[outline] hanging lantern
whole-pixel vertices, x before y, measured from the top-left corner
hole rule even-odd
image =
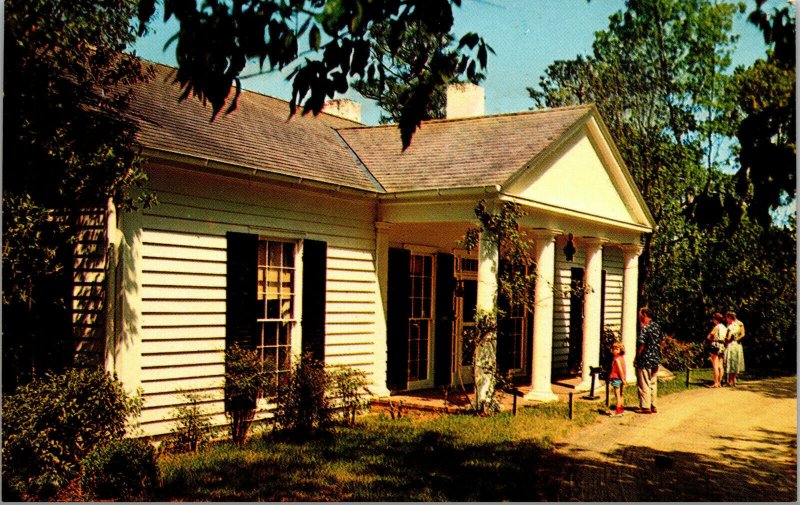
[[[567,242],[563,250],[567,262],[572,262],[576,249],[573,240],[573,234],[569,232]]]

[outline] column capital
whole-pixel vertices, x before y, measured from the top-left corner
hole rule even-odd
[[[585,247],[586,249],[595,250],[602,248],[604,244],[608,243],[610,241],[602,238],[594,237],[576,237],[575,239],[578,245]]]
[[[643,251],[643,246],[640,244],[629,244],[619,244],[617,245],[623,252],[626,258],[631,258],[640,256]]]
[[[556,236],[561,235],[563,232],[560,230],[544,229],[533,229],[529,231],[530,236],[536,241],[540,241],[551,242],[555,241]]]

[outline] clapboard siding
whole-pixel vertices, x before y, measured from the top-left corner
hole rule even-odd
[[[606,290],[605,299],[604,326],[612,329],[618,333],[621,331],[622,321],[623,283],[624,258],[621,250],[613,247],[608,247],[603,250],[603,268],[606,272]]]
[[[145,400],[141,423],[144,433],[152,435],[168,432],[173,427],[175,407],[186,402],[182,392],[189,391],[208,396],[202,405],[214,422],[225,422],[223,401],[226,309],[227,231],[257,234],[279,240],[323,239],[327,244],[326,326],[326,363],[332,366],[348,366],[360,368],[371,377],[374,358],[377,277],[375,271],[374,203],[312,193],[305,191],[206,175],[190,174],[174,168],[150,167],[151,180],[159,197],[159,205],[144,212],[142,238],[142,313],[141,336],[142,368],[141,383]]]
[[[569,291],[571,279],[571,268],[585,268],[585,253],[579,249],[576,253],[572,262],[567,262],[564,256],[556,253],[556,269],[554,282],[555,290],[553,329],[553,354],[552,369],[555,376],[567,374],[568,368],[570,317],[571,303]],[[606,272],[606,288],[604,302],[604,318],[603,325],[619,332],[621,327],[622,312],[623,256],[619,249],[610,246],[604,248],[602,254],[602,267]]]

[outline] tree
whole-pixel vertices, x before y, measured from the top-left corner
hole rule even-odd
[[[228,112],[235,109],[241,85],[239,77],[248,60],[257,60],[262,67],[268,61],[270,69],[282,69],[294,64],[291,76],[293,91],[290,103],[291,115],[301,103],[304,113],[320,113],[326,99],[347,91],[353,79],[361,79],[379,96],[390,90],[394,81],[385,77],[384,58],[397,59],[411,26],[435,40],[445,40],[450,34],[453,23],[453,6],[460,6],[461,0],[273,0],[202,1],[163,0],[165,22],[174,15],[181,28],[175,36],[178,67],[176,79],[184,89],[183,98],[193,96],[211,103],[213,119],[224,107]],[[404,147],[409,145],[414,132],[426,115],[437,89],[461,75],[474,80],[479,66],[486,69],[489,47],[476,33],[466,33],[456,48],[457,58],[436,44],[419,46],[423,51],[409,68],[408,82],[414,84],[399,95],[401,112],[397,119]],[[139,0],[139,17],[143,33],[148,22],[155,12],[156,0]],[[306,37],[310,54],[318,55],[320,59],[300,58],[301,39]],[[229,97],[233,84],[236,90],[234,97]]]
[[[432,78],[428,69],[432,58],[449,59],[453,68],[457,67],[459,52],[454,46],[454,37],[450,34],[428,34],[420,22],[410,24],[403,33],[399,49],[393,54],[391,47],[390,32],[384,23],[375,23],[370,30],[370,34],[373,39],[373,53],[381,80],[358,79],[352,87],[366,98],[376,100],[378,104],[389,115],[381,115],[380,123],[399,123],[402,117],[402,107],[415,87]],[[444,118],[446,114],[446,87],[442,83],[434,88],[431,100],[423,114],[423,120]],[[474,73],[470,79],[475,85],[485,77],[480,73]]]
[[[771,15],[762,11],[764,0],[756,0],[757,7],[748,19],[762,30],[768,49],[767,58],[758,60],[750,67],[736,71],[733,86],[737,97],[733,120],[743,117],[736,133],[741,148],[739,156],[741,166],[737,174],[736,193],[744,200],[750,216],[767,229],[770,225],[772,218],[769,212],[796,199],[796,182],[795,178],[796,160],[796,99],[795,20],[789,8],[775,9]]]
[[[17,379],[26,381],[34,374],[56,365],[69,355],[72,249],[81,208],[104,207],[109,196],[122,206],[132,206],[147,200],[147,196],[134,191],[145,181],[136,151],[135,126],[123,115],[131,93],[124,88],[147,77],[138,59],[121,51],[136,37],[129,23],[136,10],[135,1],[115,2],[104,0],[8,0],[5,5],[4,167],[3,176],[3,333],[4,389],[13,388]]]

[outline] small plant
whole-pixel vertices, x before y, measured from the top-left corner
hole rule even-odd
[[[277,398],[277,422],[284,429],[301,432],[308,432],[317,427],[325,427],[330,423],[331,415],[331,407],[326,394],[329,389],[329,378],[322,363],[314,359],[310,353],[305,353],[294,365],[291,375],[285,383],[280,385]]]
[[[3,475],[4,499],[43,500],[52,499],[57,493],[80,476],[80,461],[99,444],[121,438],[125,433],[129,418],[139,414],[141,407],[141,398],[128,398],[121,383],[103,370],[73,370],[57,375],[47,375],[18,390],[16,394],[3,397]]]
[[[661,344],[661,352],[662,356],[661,365],[672,371],[682,371],[691,368],[698,368],[702,366],[705,355],[703,344],[694,342],[690,343],[682,342],[667,334]]]
[[[157,484],[158,474],[155,452],[152,445],[141,439],[122,439],[98,446],[83,460],[81,482],[83,489],[90,498],[97,500],[141,501],[149,498],[149,491]]]
[[[226,352],[226,372],[225,376],[226,414],[231,420],[231,434],[234,445],[241,446],[245,443],[249,429],[255,415],[258,399],[265,395],[275,395],[275,390],[269,370],[274,368],[264,364],[261,360],[258,351],[246,349],[234,343]]]
[[[370,391],[367,387],[368,382],[366,376],[363,371],[354,369],[349,367],[343,367],[335,370],[330,373],[330,381],[333,388],[333,396],[337,398],[339,402],[339,406],[342,410],[342,414],[343,420],[351,426],[355,426],[356,415],[360,412],[368,408]]]
[[[196,452],[202,445],[208,441],[211,435],[211,422],[203,411],[201,404],[208,396],[194,393],[184,393],[180,396],[185,398],[188,403],[176,407],[172,412],[176,420],[176,425],[172,430],[172,436],[167,445],[170,450],[178,452]]]

